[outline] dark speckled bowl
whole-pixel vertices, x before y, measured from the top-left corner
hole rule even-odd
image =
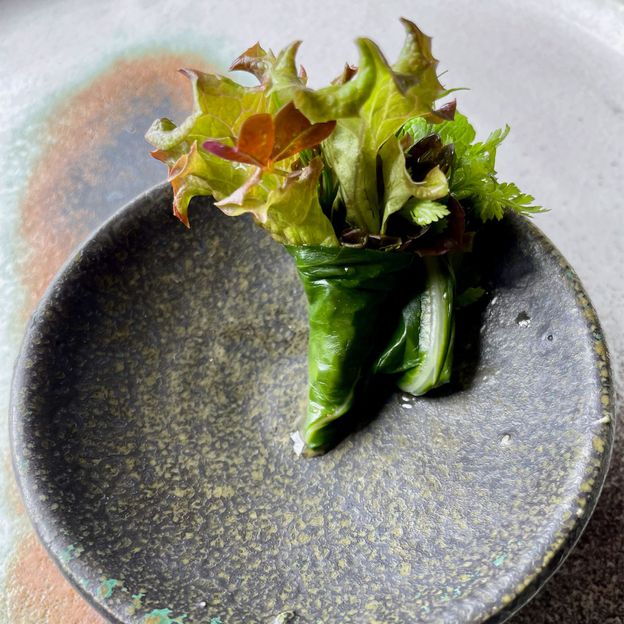
[[[306,310],[290,256],[246,219],[227,219],[207,201],[196,202],[189,232],[170,215],[171,191],[161,186],[137,199],[101,228],[69,262],[49,290],[31,322],[15,374],[12,408],[13,459],[29,512],[41,538],[69,579],[113,622],[237,624],[404,624],[418,622],[501,622],[531,597],[567,554],[589,518],[605,476],[613,435],[613,404],[607,352],[597,318],[575,274],[539,231],[520,218],[511,218],[486,230],[474,259],[489,299],[460,316],[454,386],[429,398],[413,399],[396,393],[382,402],[378,416],[326,456],[308,460],[294,456],[289,438],[293,421],[304,410],[306,387]]]

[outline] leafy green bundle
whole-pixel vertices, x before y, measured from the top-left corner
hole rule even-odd
[[[488,219],[501,219],[507,209],[528,215],[541,210],[513,184],[498,182],[495,170],[496,151],[509,129],[494,131],[485,142],[479,142],[467,118],[456,111],[454,100],[436,109],[435,102],[451,93],[440,84],[430,41],[412,22],[402,19],[407,36],[396,62],[391,66],[373,41],[358,38],[359,67],[348,66],[329,86],[316,90],[308,88],[305,70],[295,63],[300,42],[295,42],[276,55],[255,44],[234,61],[230,69],[253,73],[259,84],[249,88],[223,76],[182,69],[193,85],[194,111],[179,127],[167,119],[156,120],[145,137],[156,149],[151,155],[167,164],[174,193],[174,213],[188,227],[188,204],[195,195],[213,196],[216,206],[230,217],[248,213],[292,254],[309,303],[309,404],[298,430],[307,455],[325,451],[335,443],[339,422],[375,374],[394,375],[400,388],[417,396],[450,380],[454,333],[455,280],[449,257],[470,250],[475,229]]]

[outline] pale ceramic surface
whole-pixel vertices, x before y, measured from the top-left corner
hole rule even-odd
[[[471,91],[460,95],[465,110],[475,116],[483,132],[508,120],[514,127],[499,161],[502,175],[516,180],[554,211],[536,220],[578,271],[602,319],[620,384],[624,344],[620,312],[624,304],[624,286],[620,268],[624,259],[622,217],[618,206],[623,159],[620,137],[624,135],[623,92],[623,6],[621,2],[460,2],[448,4],[393,2],[363,6],[345,2],[324,2],[286,17],[250,3],[205,3],[186,21],[185,2],[111,3],[94,7],[69,1],[63,3],[5,2],[0,23],[0,102],[6,118],[0,132],[3,184],[1,189],[0,246],[2,301],[0,355],[7,364],[0,372],[0,408],[6,415],[11,369],[29,312],[57,267],[81,239],[114,208],[163,177],[159,164],[145,159],[141,133],[154,116],[177,110],[179,120],[189,103],[172,88],[184,88],[172,72],[176,64],[200,65],[199,56],[223,67],[232,56],[258,37],[274,47],[294,38],[306,39],[301,58],[316,81],[335,73],[345,54],[356,60],[351,40],[358,34],[371,35],[391,53],[399,48],[397,15],[412,17],[435,37],[435,51],[448,71],[447,84],[470,85]],[[621,442],[599,507],[578,549],[542,595],[516,619],[523,622],[619,622],[624,600],[624,487]],[[19,623],[96,621],[67,593],[33,543],[28,523],[17,504],[7,461],[0,478],[7,495],[0,497],[0,619]],[[154,69],[154,54],[169,63],[166,75]],[[0,451],[8,453],[7,433],[0,434]],[[339,24],[335,31],[324,26],[333,20]],[[111,79],[111,67],[122,80]]]

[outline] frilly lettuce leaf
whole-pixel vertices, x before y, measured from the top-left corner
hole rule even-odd
[[[316,91],[302,90],[295,93],[295,103],[311,121],[322,121],[330,118],[337,119],[336,131],[323,143],[324,154],[340,185],[339,196],[346,209],[346,217],[349,224],[371,233],[379,233],[382,223],[382,212],[377,190],[377,155],[383,144],[391,137],[412,117],[430,113],[434,102],[445,93],[436,75],[437,62],[431,53],[431,41],[411,21],[402,20],[406,30],[405,43],[394,66],[390,66],[377,46],[369,39],[359,39],[360,65],[354,77],[349,81]]]
[[[255,168],[256,173],[249,176],[243,169],[230,166],[225,170],[231,173],[230,179],[211,180],[212,172],[203,155],[198,152],[195,142],[188,154],[181,158],[169,177],[174,193],[176,215],[188,226],[187,210],[190,199],[195,196],[214,194],[214,189],[218,184],[222,193],[228,193],[228,197],[216,203],[227,216],[237,216],[248,213],[277,240],[285,244],[335,246],[339,244],[331,222],[322,211],[318,198],[318,182],[323,166],[320,158],[314,157],[307,166],[279,180],[279,185],[270,190],[257,185],[261,169]],[[251,186],[237,202],[234,196],[247,184]]]
[[[267,52],[257,43],[247,50],[232,63],[229,70],[238,71],[245,71],[255,76],[259,81],[264,91],[268,106],[267,110],[272,113],[278,110],[293,98],[294,93],[305,88],[307,80],[305,71],[301,66],[298,70],[296,63],[296,55],[302,41],[295,41],[281,51],[276,57],[271,51]]]
[[[190,200],[195,196],[212,196],[218,199],[229,197],[253,176],[252,167],[241,165],[235,166],[205,152],[200,152],[196,141],[191,144],[188,153],[184,154],[170,167],[168,180],[171,184],[174,194],[173,212],[189,228],[188,209]],[[264,199],[257,193],[247,193],[248,205],[256,205]]]
[[[404,44],[394,65],[393,69],[400,77],[408,82],[416,80],[421,92],[433,95],[438,94],[444,90],[437,77],[437,67],[438,63],[431,51],[432,39],[426,35],[412,22],[404,18],[399,18],[407,33]]]
[[[316,185],[320,174],[318,163],[285,181],[297,153],[322,141],[333,129],[334,123],[312,124],[291,104],[281,107],[274,116],[269,112],[275,104],[278,90],[267,91],[266,84],[255,87],[245,87],[225,77],[192,70],[183,70],[192,83],[194,104],[192,114],[178,127],[168,119],[155,120],[145,138],[157,148],[151,155],[169,165],[169,180],[174,191],[174,213],[188,227],[188,204],[193,196],[213,196],[221,210],[231,216],[249,212],[278,238],[278,228],[267,214],[276,215],[281,193],[293,198],[293,191],[306,190],[313,179]],[[256,57],[257,65],[253,67],[253,57],[265,54],[258,46],[247,51],[247,65],[261,76],[269,76],[271,89],[277,74],[282,85],[292,69],[296,47],[292,45],[276,58],[272,57],[262,65]],[[320,209],[315,222],[312,217],[316,206],[309,202],[302,209],[306,217],[300,219],[301,227],[310,227],[314,230],[293,238],[293,243],[302,238],[330,241],[327,230],[331,225]],[[282,162],[287,171],[272,171],[273,162]],[[293,235],[293,227],[281,238]],[[295,201],[290,208],[291,213],[299,204]]]
[[[242,125],[235,148],[213,140],[204,141],[203,149],[223,159],[256,167],[251,176],[232,194],[216,203],[217,207],[230,209],[229,215],[236,211],[236,206],[244,206],[248,194],[254,189],[259,188],[268,191],[281,185],[281,176],[288,176],[293,165],[299,160],[299,166],[303,166],[303,161],[294,157],[302,151],[308,152],[330,134],[336,125],[334,121],[313,124],[289,102],[278,111],[274,117],[267,113],[261,113],[248,117]]]
[[[265,111],[267,104],[261,87],[245,87],[225,77],[208,74],[195,70],[186,69],[181,72],[191,81],[193,92],[193,112],[179,127],[166,118],[156,120],[146,134],[146,140],[155,147],[152,156],[166,163],[169,168],[169,179],[174,190],[174,212],[185,225],[189,225],[187,212],[190,199],[195,195],[210,195],[219,200],[231,195],[238,188],[254,173],[252,167],[232,164],[207,152],[196,145],[209,137],[233,143],[243,123],[249,116]]]
[[[236,146],[232,147],[213,140],[206,141],[203,145],[204,149],[222,158],[241,163],[254,165],[268,171],[272,169],[274,164],[293,156],[320,143],[331,134],[335,126],[335,121],[312,124],[290,101],[278,111],[274,117],[267,113],[260,113],[248,117],[241,127]]]
[[[193,141],[208,138],[234,140],[246,118],[257,113],[267,112],[268,105],[263,89],[259,87],[245,87],[224,76],[214,75],[191,69],[184,69],[180,71],[191,81],[193,92],[193,112],[178,128],[168,119],[155,120],[146,135],[146,140],[166,157],[176,157],[178,153],[175,148],[189,148]],[[167,153],[173,150],[173,154]]]
[[[520,192],[514,184],[499,183],[494,170],[496,150],[509,129],[492,133],[485,142],[475,142],[475,131],[463,115],[455,113],[455,101],[436,109],[435,102],[447,93],[437,77],[437,61],[431,52],[431,39],[409,20],[401,19],[406,32],[405,42],[394,64],[390,65],[374,41],[363,38],[357,40],[359,67],[346,66],[342,74],[327,87],[316,90],[308,89],[305,72],[295,60],[300,44],[297,40],[276,54],[255,44],[235,60],[230,69],[250,72],[260,83],[248,88],[228,78],[188,69],[181,71],[190,79],[193,90],[193,113],[178,126],[166,118],[156,120],[145,137],[156,147],[152,155],[166,163],[174,193],[174,212],[187,226],[189,200],[196,195],[212,195],[218,208],[230,216],[249,213],[277,239],[294,244],[334,244],[345,226],[358,231],[365,237],[385,236],[389,218],[394,214],[422,228],[442,219],[443,225],[452,222],[451,198],[464,202],[468,211],[483,220],[501,218],[506,207],[526,214],[542,210],[532,205],[533,198]],[[414,142],[436,132],[446,147],[445,159],[413,154]],[[296,215],[284,198],[303,207]],[[408,228],[406,223],[397,218],[396,225]],[[401,240],[401,230],[392,233]],[[414,238],[411,228],[405,236]]]
[[[262,47],[258,41],[255,44],[246,50],[238,57],[233,61],[229,68],[230,71],[244,71],[250,73],[256,77],[260,83],[264,82],[269,63],[274,62],[275,59],[273,53],[267,53]]]
[[[372,51],[373,47],[381,54],[374,43],[366,39],[359,39],[355,42],[360,52],[359,66],[355,70],[347,65],[341,76],[333,84],[317,90],[305,89],[296,90],[293,95],[295,105],[313,122],[320,122],[351,117],[357,117],[363,105],[369,97],[375,87],[376,77],[376,64]]]

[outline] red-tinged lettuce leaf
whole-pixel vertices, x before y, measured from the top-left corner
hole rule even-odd
[[[304,86],[306,86],[308,81],[308,75],[306,70],[304,66],[300,65],[298,72],[298,75],[301,82]]]
[[[330,134],[335,124],[331,122],[313,124],[289,102],[273,113],[272,109],[289,80],[292,87],[302,88],[305,82],[297,73],[295,62],[297,44],[292,44],[276,57],[257,46],[250,48],[234,64],[239,68],[245,68],[261,78],[268,77],[264,84],[256,87],[245,87],[227,78],[190,70],[182,71],[192,82],[194,104],[193,113],[178,127],[168,119],[156,120],[145,137],[156,147],[153,156],[169,165],[169,178],[174,191],[174,213],[188,226],[188,208],[191,198],[196,195],[212,195],[220,209],[231,217],[250,212],[259,223],[267,222],[275,236],[288,240],[298,227],[289,228],[289,233],[281,235],[273,219],[265,219],[268,205],[274,214],[279,197],[284,194],[296,204],[296,188],[307,194],[312,185],[317,192],[319,172],[317,162],[312,168],[297,172],[293,180],[288,176],[297,153],[316,146]],[[301,229],[294,240],[307,239],[328,242],[332,237],[326,230],[329,223],[322,211],[312,220],[315,206],[306,197],[303,211],[310,216],[301,220]],[[282,170],[273,170],[274,162],[279,162]]]
[[[341,85],[346,83],[350,81],[356,74],[358,70],[357,66],[350,65],[349,63],[345,63],[342,73],[331,82],[332,85]]]
[[[182,155],[170,169],[168,180],[171,184],[174,194],[173,212],[188,228],[188,208],[190,200],[195,196],[212,196],[218,199],[229,196],[242,186],[253,173],[247,168],[241,165],[234,167],[230,164],[212,155],[198,150],[195,141],[187,153]],[[257,202],[260,198],[252,195],[248,200]]]
[[[275,116],[274,133],[274,146],[272,156],[273,160],[277,161],[281,159],[281,155],[289,151],[289,146],[300,141],[300,137],[304,137],[311,129],[316,127],[322,129],[325,124],[318,124],[312,125],[308,119],[296,108],[292,101],[285,106],[281,108]],[[322,139],[310,144],[310,147],[321,142]],[[289,155],[295,154],[302,149],[298,149]]]
[[[268,66],[275,61],[273,54],[264,50],[258,42],[246,50],[238,57],[233,61],[229,68],[230,71],[243,71],[253,74],[262,84],[267,72]]]
[[[293,102],[288,102],[277,114],[275,118],[275,139],[271,161],[277,162],[293,156],[304,150],[312,148],[318,145],[332,133],[336,125],[335,120],[312,124],[295,106]]]
[[[267,113],[260,113],[249,117],[243,122],[235,148],[212,140],[203,142],[203,149],[219,157],[231,161],[254,165],[260,168],[268,168],[271,163],[271,157],[275,136],[275,128],[272,116]]]
[[[232,196],[234,192],[247,184],[245,195],[249,204],[262,203],[261,190],[248,182],[256,173],[255,161],[238,158],[235,164],[223,158],[230,151],[245,122],[256,114],[264,114],[268,105],[263,87],[245,87],[225,77],[188,69],[181,72],[190,79],[193,90],[193,113],[178,127],[168,119],[155,120],[145,138],[157,148],[151,155],[169,165],[169,176],[175,195],[174,213],[188,226],[188,204],[193,195],[211,195],[218,201]],[[213,152],[220,150],[214,144],[221,146],[223,152],[218,155],[196,147],[208,140],[213,142]]]
[[[410,199],[433,202],[444,193],[446,180],[441,169],[433,167],[420,181],[405,179],[405,158],[394,174],[396,184],[382,198],[378,189],[378,173],[382,172],[380,149],[390,140],[394,146],[396,133],[407,119],[428,114],[449,115],[449,110],[432,113],[434,102],[444,91],[436,75],[437,62],[431,53],[430,39],[410,22],[403,20],[406,31],[405,44],[394,66],[390,66],[377,46],[369,39],[359,39],[360,61],[357,71],[348,65],[337,83],[316,91],[307,88],[305,74],[297,68],[296,57],[300,42],[296,41],[276,55],[257,44],[248,49],[233,63],[232,69],[251,72],[261,83],[255,87],[245,87],[225,77],[189,70],[182,71],[192,82],[194,101],[193,113],[177,128],[169,119],[156,120],[146,137],[156,148],[154,156],[168,164],[177,199],[176,210],[182,220],[188,223],[187,208],[192,193],[213,195],[221,209],[229,215],[250,212],[261,222],[262,209],[271,194],[290,188],[301,188],[293,180],[309,181],[311,175],[299,173],[292,178],[293,167],[303,168],[315,154],[315,148],[322,143],[323,178],[331,192],[330,204],[345,209],[347,223],[371,235],[378,235],[390,214],[399,210]],[[428,204],[421,204],[418,223],[436,216]],[[392,204],[384,221],[381,216],[384,203]],[[320,172],[315,179],[317,196]]]
[[[434,110],[423,118],[429,122],[435,124],[437,123],[441,123],[445,121],[453,121],[457,107],[457,101],[454,99]]]
[[[249,155],[256,164],[261,167],[267,166],[270,160],[273,149],[275,135],[275,131],[273,119],[269,113],[261,113],[247,118],[241,127],[240,133],[237,142],[236,151],[240,153]]]
[[[262,167],[262,164],[250,155],[243,152],[239,151],[238,147],[231,147],[218,141],[209,140],[204,142],[202,146],[204,150],[220,158],[234,162],[252,165],[258,167]]]
[[[243,124],[235,148],[216,141],[205,141],[203,147],[209,152],[227,160],[254,165],[268,171],[272,170],[273,164],[289,158],[306,149],[314,147],[330,135],[335,126],[335,121],[313,124],[290,102],[279,110],[275,117],[265,113],[250,116]]]

